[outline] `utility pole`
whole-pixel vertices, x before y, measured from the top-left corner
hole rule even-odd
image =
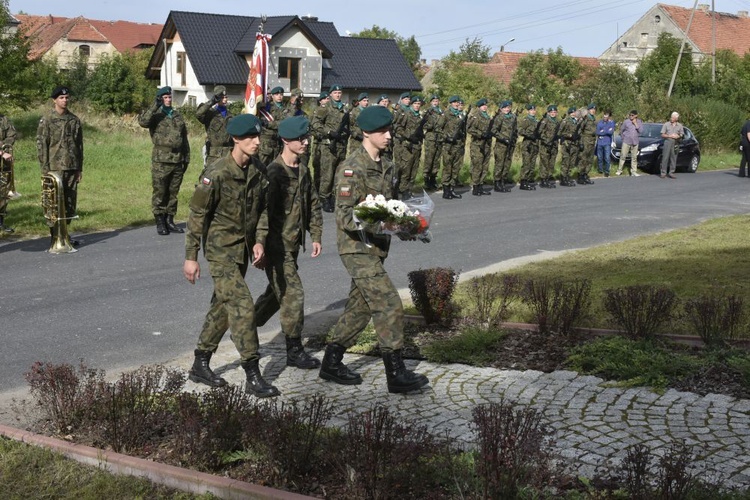
[[[711,17],[712,15],[712,84],[716,84],[716,21],[715,0],[712,0]]]
[[[694,6],[691,13],[687,28],[681,41],[676,64],[673,73],[669,87],[667,95],[668,99],[671,95],[676,77],[679,66],[681,60],[683,48],[688,36],[689,31],[693,20],[696,9],[698,4],[698,0],[695,0]]]

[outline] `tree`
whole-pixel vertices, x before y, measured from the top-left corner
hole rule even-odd
[[[421,49],[413,35],[407,39],[404,38],[395,32],[378,26],[373,24],[372,28],[362,30],[361,32],[351,34],[352,37],[364,38],[387,39],[393,39],[396,43],[400,51],[409,65],[413,70],[418,68],[421,58]]]
[[[581,63],[574,58],[563,53],[560,46],[555,50],[549,49],[545,55],[541,50],[530,53],[520,59],[516,70],[510,83],[510,92],[513,100],[520,102],[532,102],[538,105],[551,104],[558,104],[572,100],[574,96],[571,90],[573,83],[580,78],[582,71]]]
[[[596,103],[599,111],[612,110],[614,118],[619,121],[630,110],[634,109],[638,101],[638,87],[635,77],[625,67],[615,64],[605,64],[598,67],[584,70],[580,81],[575,84],[573,92],[575,102],[582,104],[592,102]]]
[[[0,94],[3,98],[23,108],[28,106],[33,97],[33,90],[26,83],[24,76],[30,64],[28,57],[29,46],[27,41],[18,33],[6,33],[10,16],[8,8],[8,0],[0,0],[0,22],[3,30],[0,37],[0,74],[4,76],[0,80]]]
[[[485,75],[480,65],[445,58],[434,71],[433,84],[439,89],[435,92],[442,96],[443,100],[451,95],[459,95],[464,98],[467,104],[471,104],[480,98],[486,98],[495,104],[507,96],[505,87],[495,78]]]
[[[88,87],[88,98],[98,109],[120,113],[131,113],[139,109],[150,100],[153,94],[153,85],[143,76],[150,57],[151,51],[142,51],[137,53],[115,54],[110,56],[104,55],[91,74]]]
[[[465,42],[459,47],[459,51],[458,53],[451,51],[447,57],[450,60],[461,62],[486,63],[490,61],[490,55],[491,47],[483,44],[480,38],[475,37],[473,40],[465,39]]]
[[[649,54],[642,59],[636,68],[635,75],[642,90],[657,91],[663,91],[666,96],[682,42],[666,32],[662,32],[657,39],[657,47]],[[693,64],[690,46],[684,45],[673,92],[674,95],[693,95],[692,86],[695,68]]]

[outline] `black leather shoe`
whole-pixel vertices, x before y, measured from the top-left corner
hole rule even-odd
[[[350,370],[342,361],[345,352],[345,348],[338,344],[332,343],[327,345],[326,349],[319,373],[319,378],[343,385],[358,385],[362,383],[362,379],[359,374]]]

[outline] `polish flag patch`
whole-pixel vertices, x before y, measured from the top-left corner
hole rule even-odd
[[[339,190],[339,196],[344,197],[350,197],[351,195],[351,187],[349,186],[341,186]]]
[[[201,182],[202,182],[203,185],[209,186],[212,184],[212,180],[206,177],[203,177]]]
[[[353,177],[354,173],[355,172],[351,169],[344,169],[343,174],[344,177]]]

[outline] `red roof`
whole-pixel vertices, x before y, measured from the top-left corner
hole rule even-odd
[[[480,65],[485,75],[493,78],[503,83],[507,86],[510,82],[519,64],[519,60],[528,55],[528,53],[516,52],[506,52],[504,51],[495,53],[490,62],[485,64]],[[590,67],[595,68],[600,66],[598,59],[594,57],[573,57],[578,60],[583,67]]]
[[[15,16],[20,22],[19,30],[31,40],[30,59],[36,59],[44,55],[60,38],[66,38],[71,41],[80,42],[110,43],[120,52],[148,47],[155,45],[162,30],[162,24],[145,24],[126,21],[108,21],[90,20],[83,17],[69,18],[50,16],[40,16],[19,14]]]
[[[750,17],[720,12],[715,12],[716,40],[716,48],[730,50],[742,57],[750,48]],[[708,54],[712,53],[713,41],[711,11],[698,9],[695,13],[688,36],[701,52]],[[657,4],[684,31],[686,32],[692,9],[663,4]]]

